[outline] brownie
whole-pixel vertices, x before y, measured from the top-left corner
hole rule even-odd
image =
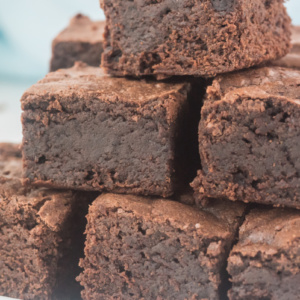
[[[298,53],[290,52],[292,53],[289,53],[284,57],[271,63],[272,66],[276,66],[288,68],[300,69],[300,52]]]
[[[23,156],[26,181],[31,184],[55,187],[98,191],[105,190],[120,193],[132,193],[136,194],[170,196],[176,188],[176,183],[181,176],[178,167],[186,154],[180,149],[185,146],[181,132],[188,117],[188,95],[190,88],[189,83],[158,83],[154,81],[138,81],[121,78],[113,78],[104,74],[99,68],[89,67],[79,62],[74,68],[61,70],[50,74],[27,90],[22,98],[23,119]]]
[[[83,207],[82,203],[86,203],[86,209],[88,204],[87,200],[88,196],[69,191],[52,191],[40,188],[36,189],[22,186],[21,179],[21,170],[22,164],[21,153],[17,145],[1,144],[0,149],[0,258],[0,296],[7,296],[16,298],[41,300],[46,299],[80,299],[80,285],[75,281],[75,277],[79,274],[79,270],[76,266],[83,250],[83,240],[84,217],[79,216],[79,212]],[[82,244],[78,245],[81,240]]]
[[[202,110],[199,128],[199,148],[202,167],[192,184],[197,200],[201,201],[206,198],[225,198],[235,201],[235,200],[300,208],[300,158],[299,154],[300,144],[300,72],[289,68],[267,68],[252,69],[217,77],[207,90],[207,94]]]
[[[82,61],[92,66],[99,66],[101,61],[101,55],[103,51],[103,37],[105,22],[103,21],[99,21],[95,22],[90,20],[88,17],[81,14],[79,14],[71,19],[69,26],[65,29],[53,40],[52,47],[52,58],[50,64],[50,70],[54,71],[61,68],[68,68],[73,66],[76,61]]]
[[[300,69],[300,26],[293,26],[292,29],[292,38],[291,45],[292,43],[292,48],[288,54],[286,56],[279,60],[277,60],[271,63],[274,66],[278,66],[283,67]]]
[[[21,151],[19,147],[20,146],[16,144],[6,143],[0,143],[0,176],[3,177],[16,177],[21,178],[22,176],[22,162],[21,158],[22,156]]]
[[[82,298],[91,300],[100,299],[221,299],[221,274],[226,263],[230,248],[235,239],[235,234],[245,211],[245,205],[237,203],[224,203],[224,201],[215,202],[204,211],[191,206],[168,200],[144,198],[140,196],[108,194],[103,194],[90,205],[86,230],[85,257],[80,262],[80,266],[84,269],[78,278],[83,287]]]
[[[246,220],[240,229],[238,242],[232,249],[228,262],[228,270],[232,278],[232,287],[229,293],[229,299],[235,299],[251,300],[256,299],[285,299],[294,300],[299,299],[300,291],[300,249],[299,245],[300,237],[300,212],[295,210],[274,208],[265,208],[261,209],[254,209],[247,215]]]
[[[245,68],[282,57],[287,54],[290,46],[290,19],[283,4],[284,0],[272,1],[250,0],[207,0],[199,1],[183,0],[179,1],[169,0],[146,0],[134,1],[112,0],[99,0],[103,9],[107,20],[104,38],[104,51],[102,55],[102,65],[108,73],[119,76],[130,75],[134,76],[153,75],[160,77],[175,75],[209,76]]]

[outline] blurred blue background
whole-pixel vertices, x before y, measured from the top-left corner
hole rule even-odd
[[[104,15],[100,8],[99,0],[0,0],[0,142],[5,141],[20,142],[22,137],[20,119],[20,107],[19,100],[24,90],[41,78],[47,73],[49,66],[49,62],[51,55],[51,43],[53,39],[61,30],[67,26],[71,17],[80,12],[87,15],[94,20],[100,20],[104,19]],[[291,16],[294,24],[300,25],[300,0],[290,0],[285,3]]]

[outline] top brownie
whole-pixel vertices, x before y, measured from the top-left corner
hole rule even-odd
[[[252,69],[225,75],[218,76],[207,90],[207,94],[201,114],[201,119],[199,127],[199,148],[201,159],[202,169],[192,184],[195,191],[195,195],[198,200],[219,197],[227,198],[233,201],[238,200],[248,202],[255,202],[280,206],[288,206],[300,209],[300,157],[299,153],[300,139],[300,72],[295,70],[275,67],[271,68]]]
[[[183,150],[186,146],[182,132],[186,121],[190,118],[188,111],[188,96],[190,87],[189,83],[158,83],[154,81],[139,81],[112,77],[104,75],[99,68],[88,67],[79,63],[73,68],[50,73],[42,80],[26,91],[22,98],[24,143],[23,148],[25,176],[33,184],[84,190],[105,190],[124,193],[169,196],[175,191],[177,179],[181,176],[178,167],[187,155]]]
[[[99,0],[107,19],[107,24],[105,34],[104,52],[102,56],[102,66],[111,74],[120,76],[129,75],[135,76],[154,75],[158,77],[178,75],[209,76],[245,68],[282,57],[288,52],[290,41],[290,19],[283,4],[284,0],[274,1],[248,0],[210,0],[196,1],[184,0],[180,1],[170,0],[142,0],[138,1],[108,0]]]
[[[101,61],[101,54],[103,51],[103,37],[105,22],[103,21],[91,21],[88,17],[81,14],[79,14],[71,19],[69,26],[65,29],[53,40],[52,47],[52,57],[49,70],[54,71],[61,68],[68,68],[73,66],[76,61],[81,61],[92,66],[99,66]]]

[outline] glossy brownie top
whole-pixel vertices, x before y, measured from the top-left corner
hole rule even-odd
[[[55,38],[55,42],[80,42],[97,43],[103,41],[103,37],[105,25],[105,21],[91,21],[90,18],[81,14],[77,14],[76,16],[71,19],[68,27],[64,30]]]
[[[244,255],[256,256],[258,252],[269,255],[274,255],[279,250],[285,249],[289,252],[290,247],[298,245],[300,237],[300,211],[290,209],[270,208],[253,209],[247,216],[245,221],[240,229],[239,236],[239,241],[232,251],[236,252],[240,252]]]
[[[153,199],[130,195],[104,194],[97,198],[93,205],[93,210],[96,214],[97,209],[104,206],[107,209],[119,209],[121,214],[124,210],[133,212],[135,216],[144,218],[144,219],[163,224],[168,222],[177,229],[188,231],[192,229],[197,231],[198,234],[209,238],[215,237],[226,238],[228,233],[232,233],[235,229],[238,223],[238,219],[243,215],[246,205],[240,202],[232,203],[228,203],[222,200],[213,202],[206,208],[200,209],[193,206],[189,206],[178,202],[159,198]]]
[[[212,100],[219,100],[220,98],[227,99],[237,98],[240,95],[247,96],[252,99],[256,97],[260,99],[271,97],[269,96],[285,97],[294,102],[300,105],[300,71],[291,69],[276,67],[263,67],[261,68],[253,68],[251,69],[233,73],[228,75],[223,75],[217,76],[213,82],[212,86],[208,87],[208,98]]]
[[[172,109],[175,111],[186,99],[189,88],[189,84],[185,83],[163,83],[155,81],[147,81],[143,80],[139,81],[122,78],[114,78],[104,74],[100,68],[90,67],[81,62],[77,62],[74,67],[67,69],[63,69],[50,73],[43,79],[35,84],[26,91],[21,100],[23,110],[42,106],[46,106],[45,109],[51,111],[51,110],[62,111],[62,106],[72,106],[70,99],[79,98],[86,102],[99,100],[110,103],[132,103],[139,106],[160,99],[166,98],[166,105],[172,107],[170,114]],[[150,110],[158,109],[159,107],[152,106]],[[176,100],[171,94],[177,94]],[[79,105],[78,103],[72,104]]]

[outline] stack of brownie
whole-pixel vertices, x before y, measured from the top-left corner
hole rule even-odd
[[[11,145],[0,145],[0,295],[29,299],[206,299],[299,299],[300,289],[300,142],[300,70],[298,65],[297,28],[292,28],[294,48],[289,55],[291,26],[282,0],[271,1],[251,0],[230,1],[152,0],[99,0],[106,16],[106,22],[93,22],[81,14],[74,17],[67,28],[53,42],[52,72],[25,92],[21,100],[23,112],[23,179],[21,184],[20,151]]]

